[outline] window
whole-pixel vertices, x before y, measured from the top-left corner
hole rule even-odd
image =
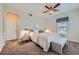
[[[56,20],[57,26],[57,32],[61,34],[67,34],[68,30],[68,17],[62,17],[64,18],[60,18]]]

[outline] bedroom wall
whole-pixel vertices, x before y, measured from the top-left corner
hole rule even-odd
[[[22,16],[20,24],[21,27],[19,28],[22,30],[25,28],[34,29],[34,24],[40,25],[39,26],[41,29],[45,27],[44,26],[43,23],[44,25],[44,20],[39,17],[40,18],[38,18],[34,16],[30,16],[27,14],[23,13]]]
[[[0,43],[4,41],[3,36],[3,7],[1,3],[0,5]]]
[[[34,24],[40,25],[39,26],[40,28],[44,28],[44,20],[41,18],[34,15],[32,17],[28,15],[27,11],[26,13],[22,11],[20,11],[16,9],[9,7],[5,5],[5,13],[8,12],[12,12],[20,16],[19,27],[20,31],[24,29],[25,28],[33,29],[34,28]]]
[[[56,32],[56,19],[59,18],[65,17],[68,16],[69,18],[68,31],[68,38],[69,40],[79,42],[79,26],[78,28],[79,22],[79,9],[76,9],[68,11],[61,13],[60,13],[49,18],[46,18],[45,24],[46,22],[47,24],[47,28],[51,29],[53,32]]]
[[[0,4],[0,53],[2,49],[5,44],[4,38],[3,34],[4,36],[4,33],[3,30],[4,32],[3,27],[4,29],[3,20],[3,6],[4,5]]]

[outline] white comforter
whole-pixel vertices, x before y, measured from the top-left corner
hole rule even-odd
[[[31,36],[32,41],[36,43],[42,47],[45,52],[47,52],[48,51],[50,47],[50,43],[54,40],[56,39],[60,39],[60,35],[56,33],[51,33],[53,32],[49,33],[45,32],[47,33],[32,33]]]

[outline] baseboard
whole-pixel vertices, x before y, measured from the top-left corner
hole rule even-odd
[[[16,38],[12,39],[7,39],[4,41],[15,40],[16,40]]]
[[[0,52],[1,52],[3,47],[5,46],[5,42],[0,42]]]
[[[78,43],[79,45],[79,41],[73,40],[68,40],[75,43]]]

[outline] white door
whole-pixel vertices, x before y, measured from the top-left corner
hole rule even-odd
[[[19,19],[17,15],[12,13],[7,13],[6,16],[6,21],[5,19],[6,23],[5,21],[6,26],[5,24],[6,28],[6,40],[11,40],[16,39],[18,31],[17,32],[18,27],[17,29],[18,26],[17,25],[18,21],[17,20]]]

